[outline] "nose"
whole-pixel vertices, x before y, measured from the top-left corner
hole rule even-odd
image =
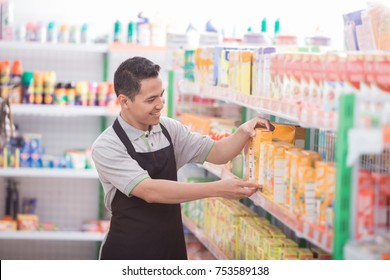
[[[164,97],[160,97],[159,99],[158,97],[158,102],[155,107],[160,110],[164,107],[165,102],[165,98]]]

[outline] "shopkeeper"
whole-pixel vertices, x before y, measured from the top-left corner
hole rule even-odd
[[[254,127],[273,128],[268,120],[257,117],[241,125],[231,136],[215,142],[209,137],[194,132],[176,120],[161,116],[164,103],[164,90],[163,82],[159,74],[160,66],[143,57],[133,57],[123,62],[116,71],[114,77],[114,87],[121,107],[121,111],[115,122],[98,137],[92,148],[92,157],[104,189],[104,204],[112,214],[110,228],[102,245],[100,258],[117,260],[144,259],[165,260],[187,259],[181,214],[180,203],[210,197],[221,197],[229,199],[239,199],[251,196],[258,188],[257,184],[234,178],[205,183],[193,183],[177,182],[177,170],[187,163],[202,163],[206,161],[216,164],[224,164],[240,153],[250,137],[254,136]]]

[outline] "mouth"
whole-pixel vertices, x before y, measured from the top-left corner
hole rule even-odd
[[[160,110],[159,112],[150,113],[150,115],[154,116],[155,117],[159,117],[161,114]]]

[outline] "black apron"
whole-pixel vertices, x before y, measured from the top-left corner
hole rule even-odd
[[[171,204],[149,203],[135,196],[129,197],[117,190],[111,205],[112,213],[110,228],[101,252],[101,259],[122,260],[185,260],[187,256],[183,230],[180,204]],[[168,132],[165,127],[161,125],[162,131],[171,145],[155,152],[137,153],[128,137],[116,118],[113,126],[114,130],[127,149],[129,154],[143,169],[147,170],[152,179],[163,179],[177,181],[177,172],[172,141]]]

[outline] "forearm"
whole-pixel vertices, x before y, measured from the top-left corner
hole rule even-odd
[[[218,195],[217,187],[216,185],[220,182],[198,183],[192,183],[180,182],[158,179],[144,179],[139,185],[135,187],[131,193],[133,195],[143,199],[150,203],[158,203],[173,204],[210,197],[214,197]]]
[[[208,156],[206,159],[206,161],[216,164],[224,164],[239,154],[245,146],[248,141],[249,137],[248,133],[243,130],[244,129],[239,128],[233,134],[228,137],[222,139],[215,143]]]

